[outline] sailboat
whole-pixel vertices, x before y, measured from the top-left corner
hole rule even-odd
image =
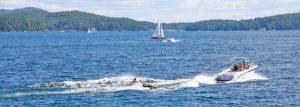
[[[158,21],[155,31],[153,33],[152,37],[149,38],[151,39],[164,39],[164,34],[163,29],[160,22]]]
[[[88,29],[88,33],[92,33],[96,32],[96,30],[93,26],[93,28],[89,29],[91,28]]]

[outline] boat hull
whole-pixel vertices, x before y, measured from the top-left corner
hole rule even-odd
[[[159,37],[151,37],[148,39],[163,39],[165,38]]]

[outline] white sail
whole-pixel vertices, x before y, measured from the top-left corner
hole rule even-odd
[[[160,37],[163,38],[164,38],[164,34],[162,26],[160,26]]]
[[[152,36],[154,37],[158,37],[160,34],[160,23],[158,22],[157,26],[155,30],[156,31],[154,31]]]

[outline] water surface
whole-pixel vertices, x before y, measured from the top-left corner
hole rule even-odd
[[[0,106],[112,106],[228,106],[300,106],[300,89],[299,85],[300,71],[300,31],[274,31],[260,32],[256,31],[230,32],[165,32],[166,37],[173,37],[179,40],[179,42],[173,43],[162,42],[148,39],[152,32],[98,32],[94,33],[76,32],[52,32],[0,33]],[[259,66],[255,74],[249,75],[242,80],[237,81],[233,83],[221,84],[215,84],[212,77],[228,66],[228,59],[236,56],[243,56],[248,57]],[[152,90],[142,88],[138,86],[132,87],[128,87],[124,85],[134,78],[142,80],[151,80],[159,82],[173,82],[184,81],[179,85]],[[54,83],[53,87],[42,87],[40,86]],[[68,84],[67,86],[60,84]]]

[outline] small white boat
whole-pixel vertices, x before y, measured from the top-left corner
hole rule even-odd
[[[232,66],[229,68],[218,74],[215,78],[216,81],[219,82],[225,82],[237,79],[241,77],[246,74],[250,73],[251,72],[255,72],[255,71],[257,67],[257,65],[252,63],[248,58],[242,57],[235,57],[231,59]]]
[[[154,30],[152,37],[151,35],[150,39],[164,39],[164,34],[163,29],[159,21],[158,21],[155,31]]]
[[[165,42],[172,42],[170,43],[174,42],[178,42],[179,41],[174,38],[167,38],[160,41]]]
[[[93,28],[89,29],[91,28],[88,29],[88,33],[92,33],[96,32],[96,30],[93,26]]]

